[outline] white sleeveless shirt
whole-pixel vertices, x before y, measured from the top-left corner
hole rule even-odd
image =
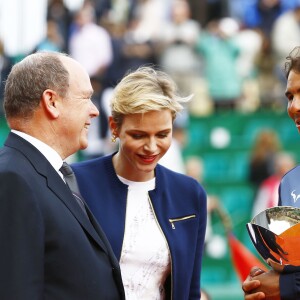
[[[120,265],[125,292],[126,300],[161,300],[165,299],[163,285],[170,271],[170,255],[166,239],[156,220],[156,218],[151,206],[148,191],[155,189],[155,178],[145,182],[134,182],[118,176],[121,181],[128,186],[127,205],[126,212],[125,231],[120,261]]]

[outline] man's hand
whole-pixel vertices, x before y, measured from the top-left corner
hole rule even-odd
[[[262,299],[271,300],[280,300],[279,277],[283,267],[276,264],[272,261],[268,261],[269,265],[275,268],[266,272],[256,267],[252,268],[249,275],[242,285],[245,295],[244,300],[258,300]]]
[[[269,264],[272,268],[274,270],[280,273],[281,272],[283,271],[284,267],[284,265],[280,265],[280,264],[271,259],[269,259],[267,260],[268,266]]]
[[[257,290],[260,286],[261,284],[259,280],[253,279],[256,276],[258,276],[265,273],[266,272],[257,267],[253,267],[251,270],[249,275],[243,283],[242,286],[242,288],[245,293],[244,299],[247,300],[257,300],[266,299],[265,294],[262,292]]]
[[[280,300],[279,278],[280,275],[281,274],[273,270],[261,274],[257,276],[253,277],[253,280],[258,280],[260,283],[259,287],[253,290],[253,292],[263,292],[266,300]]]

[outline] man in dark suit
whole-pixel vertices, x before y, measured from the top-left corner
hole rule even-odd
[[[13,67],[6,81],[4,107],[7,121],[11,130],[3,148],[0,151],[0,300],[33,300],[37,299],[76,300],[112,300],[125,299],[119,265],[104,234],[87,207],[83,210],[77,203],[60,170],[64,159],[79,150],[87,147],[87,134],[91,119],[100,113],[91,101],[92,87],[86,71],[74,60],[62,53],[34,53]]]

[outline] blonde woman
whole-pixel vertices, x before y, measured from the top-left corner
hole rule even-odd
[[[124,77],[116,87],[111,104],[112,115],[108,118],[113,140],[119,139],[118,152],[92,160],[74,164],[73,166],[81,192],[106,234],[119,261],[127,300],[170,299],[175,300],[200,299],[200,281],[201,263],[206,223],[206,193],[198,182],[190,177],[174,172],[158,164],[171,145],[173,122],[178,112],[182,110],[182,103],[188,101],[191,97],[181,98],[176,93],[176,86],[168,75],[149,67],[142,67]]]

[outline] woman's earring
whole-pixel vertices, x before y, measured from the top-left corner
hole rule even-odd
[[[116,135],[114,134],[112,134],[111,138],[111,142],[115,143],[116,141]]]

